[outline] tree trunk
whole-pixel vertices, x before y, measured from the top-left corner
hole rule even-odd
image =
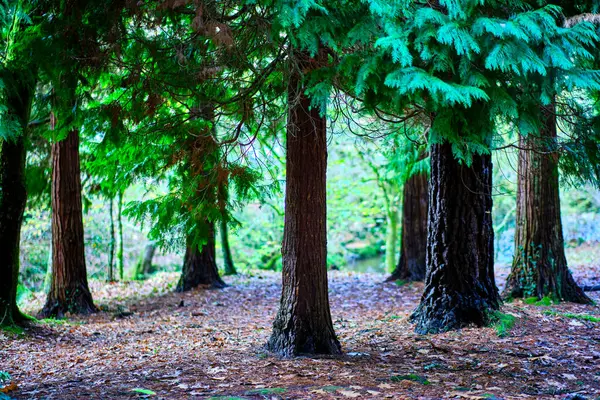
[[[17,307],[16,298],[19,274],[19,247],[21,227],[27,198],[25,182],[25,159],[26,153],[23,135],[13,140],[1,139],[0,146],[0,279],[0,325],[12,325],[21,321],[21,315]]]
[[[110,197],[109,204],[110,228],[110,238],[108,260],[108,282],[114,282],[115,278],[114,277],[114,266],[115,244],[116,241],[115,236],[115,230],[113,212],[113,207],[114,199]]]
[[[93,303],[91,294],[88,287],[84,247],[84,232],[83,228],[79,148],[79,136],[77,130],[71,130],[64,140],[52,144],[52,229],[53,273],[51,287],[44,307],[40,314],[44,317],[63,317],[66,313],[77,314],[88,314],[97,311]]]
[[[515,244],[515,252],[512,266],[503,295],[511,298],[532,297],[542,298],[548,296],[554,299],[588,304],[592,302],[576,284],[567,266],[562,229],[559,192],[558,157],[554,147],[557,138],[556,117],[552,106],[552,112],[543,111],[543,125],[538,138],[532,135],[520,138],[516,219]]]
[[[152,269],[152,261],[156,250],[156,246],[154,242],[149,242],[146,246],[142,255],[136,267],[135,279],[142,279],[149,274]]]
[[[8,109],[8,113],[13,115],[21,129],[20,135],[13,139],[0,139],[0,325],[10,325],[21,322],[26,319],[18,310],[16,298],[19,274],[19,256],[21,227],[27,199],[25,175],[27,126],[29,122],[31,107],[35,89],[35,81],[26,79],[26,77],[13,77],[15,83],[12,90],[6,89],[6,105]]]
[[[193,244],[193,240],[188,238],[182,271],[177,287],[178,292],[188,291],[200,285],[208,285],[213,288],[222,288],[226,286],[220,277],[217,268],[215,255],[216,251],[215,246],[215,231],[213,223],[206,222],[209,228],[207,243],[204,244],[200,250],[198,245]]]
[[[387,217],[386,238],[386,249],[385,253],[386,263],[386,271],[394,271],[396,263],[396,255],[398,236],[398,211],[394,206],[389,212]]]
[[[123,192],[119,192],[117,196],[117,219],[118,239],[117,260],[117,264],[119,273],[119,277],[122,282],[124,279],[124,255],[123,251],[124,247],[123,240],[123,231],[122,216],[123,196]]]
[[[404,183],[403,194],[402,226],[401,241],[400,258],[395,270],[387,280],[424,281],[426,271],[428,202],[429,194],[427,173],[420,173],[412,176]]]
[[[426,286],[419,305],[412,316],[418,333],[436,333],[460,328],[473,323],[479,326],[489,323],[488,312],[499,308],[500,299],[494,279],[493,256],[492,195],[492,164],[490,155],[473,155],[472,165],[468,167],[455,159],[449,143],[431,145],[430,162],[431,172],[429,196]]]
[[[290,77],[288,89],[288,125],[287,129],[286,184],[284,235],[282,248],[283,262],[282,292],[279,310],[273,325],[273,331],[267,346],[270,350],[285,356],[292,356],[304,353],[341,354],[341,347],[334,332],[329,305],[326,259],[327,248],[326,229],[326,174],[327,164],[326,119],[314,108],[310,109],[310,99],[305,95],[301,73],[312,60],[305,54],[296,54],[290,61]]]
[[[230,247],[228,237],[228,232],[227,221],[223,218],[220,223],[221,244],[222,248],[224,267],[224,275],[236,275],[237,273],[233,261]]]

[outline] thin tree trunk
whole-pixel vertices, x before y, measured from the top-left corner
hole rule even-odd
[[[391,281],[395,280],[418,281],[424,280],[426,272],[427,236],[428,202],[429,194],[427,173],[421,173],[411,176],[404,185],[403,194],[402,225],[400,258],[395,270],[387,280]]]
[[[220,222],[220,226],[221,244],[223,256],[224,270],[224,275],[236,275],[237,273],[233,261],[230,247],[228,237],[228,231],[227,222],[223,217]]]
[[[66,313],[77,314],[88,314],[97,311],[93,303],[91,294],[88,287],[84,247],[84,236],[82,212],[81,187],[79,149],[79,135],[77,130],[71,130],[64,140],[52,144],[52,206],[53,274],[51,287],[45,305],[40,314],[45,317],[63,317]]]
[[[119,274],[120,280],[123,281],[124,279],[124,255],[123,251],[124,247],[123,238],[122,208],[123,204],[123,192],[119,191],[117,198],[117,218],[118,238],[117,263]]]
[[[386,238],[386,249],[385,253],[386,263],[386,271],[394,271],[396,264],[396,256],[398,236],[398,211],[393,207],[389,212],[387,217]]]
[[[114,199],[111,197],[109,201],[110,230],[110,238],[108,260],[108,282],[115,282],[114,273],[114,266],[115,244],[115,228],[114,219],[113,208]]]
[[[564,242],[562,230],[559,192],[558,155],[554,149],[557,136],[556,117],[553,108],[551,112],[543,111],[544,123],[538,138],[532,135],[520,138],[516,219],[515,244],[515,252],[512,266],[503,295],[511,298],[549,296],[554,299],[587,304],[592,302],[575,282],[568,268],[564,250]]]
[[[20,75],[20,77],[13,77],[15,83],[12,90],[6,88],[6,105],[8,109],[8,113],[13,115],[20,125],[21,131],[19,137],[12,139],[0,139],[0,325],[10,325],[21,322],[26,319],[17,308],[16,298],[19,274],[19,252],[21,228],[27,197],[25,178],[27,125],[30,117],[31,107],[35,89],[35,80]]]
[[[226,286],[219,275],[216,263],[215,254],[216,253],[214,224],[207,222],[209,228],[207,243],[201,246],[195,245],[193,238],[188,238],[182,271],[177,287],[178,292],[188,291],[200,285],[208,285],[213,288],[222,288]]]
[[[450,143],[432,144],[430,157],[431,175],[429,196],[426,286],[420,303],[412,316],[418,333],[433,333],[456,329],[472,324],[480,326],[489,322],[488,311],[499,309],[500,299],[494,279],[493,262],[493,251],[492,200],[491,192],[492,182],[492,164],[490,155],[473,155],[472,165],[469,167],[455,159]]]
[[[334,331],[329,307],[326,257],[327,251],[326,226],[326,174],[327,164],[326,119],[314,108],[310,109],[310,99],[305,95],[302,73],[313,60],[306,54],[294,53],[290,60],[291,74],[288,85],[288,125],[287,129],[286,186],[284,236],[282,248],[283,262],[282,292],[279,310],[273,325],[273,331],[267,346],[272,351],[285,356],[292,356],[304,353],[341,354],[341,348]]]

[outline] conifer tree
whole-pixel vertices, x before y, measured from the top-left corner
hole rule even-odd
[[[18,309],[16,302],[17,287],[19,274],[19,252],[21,226],[27,199],[25,172],[26,153],[29,139],[29,127],[32,104],[34,100],[37,77],[37,67],[28,55],[29,46],[28,37],[25,33],[29,27],[25,17],[30,10],[24,2],[20,1],[9,5],[4,3],[0,5],[0,36],[4,45],[0,51],[2,62],[0,66],[0,99],[2,103],[0,110],[0,326],[23,322],[25,318]]]
[[[370,10],[382,21],[383,33],[376,43],[376,48],[384,52],[358,70],[356,86],[370,103],[402,111],[421,110],[431,116],[432,124],[429,136],[431,168],[426,287],[421,302],[413,316],[418,333],[438,332],[462,327],[471,323],[482,325],[489,321],[489,312],[499,307],[499,297],[494,280],[493,265],[493,231],[491,221],[491,145],[498,121],[509,121],[520,126],[540,120],[538,108],[519,107],[517,103],[522,86],[514,84],[548,74],[548,69],[562,62],[560,55],[583,51],[595,34],[586,27],[564,30],[557,26],[560,9],[549,5],[536,9],[526,2],[514,1],[494,1],[482,3],[477,1],[424,3],[408,1],[392,4],[373,0]],[[561,36],[563,41],[547,41],[547,32]],[[575,66],[559,66],[568,73],[572,73]],[[537,104],[543,104],[544,97],[536,99]],[[539,57],[545,52],[552,55],[547,58]],[[385,78],[379,77],[385,67]]]
[[[565,75],[563,71],[572,69],[577,64],[591,66],[595,57],[587,50],[595,39],[592,25],[585,23],[585,17],[568,22],[569,18],[585,11],[592,11],[590,5],[583,2],[579,4],[565,4],[564,15],[571,34],[566,34],[558,29],[544,32],[547,42],[556,43],[554,47],[540,55],[549,67],[546,75],[528,85],[531,93],[535,93],[544,98],[544,104],[540,108],[541,119],[538,126],[525,130],[519,140],[518,184],[516,216],[515,249],[511,271],[503,295],[510,298],[529,297],[543,298],[548,296],[557,301],[561,300],[582,303],[592,302],[574,280],[568,268],[564,247],[559,190],[559,178],[560,140],[558,132],[560,115],[568,115],[579,108],[560,110],[557,106],[557,97],[563,93],[568,96],[573,87],[564,80],[578,79],[580,87],[586,89],[595,88],[598,83],[587,74],[577,71]],[[585,117],[576,112],[577,125],[586,125]],[[559,43],[567,44],[559,51]],[[560,132],[563,136],[570,132]],[[527,101],[527,96],[522,100]]]

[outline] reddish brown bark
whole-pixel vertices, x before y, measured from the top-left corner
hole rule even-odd
[[[216,263],[215,233],[214,224],[207,222],[208,226],[208,234],[207,243],[199,246],[195,244],[192,238],[188,239],[181,276],[177,286],[177,291],[181,292],[190,290],[200,285],[208,285],[214,288],[224,288],[225,284],[220,277]]]
[[[553,108],[550,112],[543,110],[543,126],[538,136],[532,135],[520,138],[516,219],[515,244],[515,251],[512,268],[503,295],[511,298],[530,297],[542,298],[548,296],[554,299],[588,304],[592,302],[575,282],[568,268],[564,248],[560,206],[558,164],[558,155],[554,149],[557,137],[556,117]]]
[[[288,113],[286,171],[286,186],[284,236],[282,248],[283,262],[283,285],[279,311],[273,325],[273,331],[268,344],[269,349],[284,356],[293,356],[304,353],[339,354],[341,349],[333,328],[329,305],[326,260],[326,173],[327,163],[326,120],[317,109],[310,108],[310,100],[304,93],[302,71],[311,63],[308,55],[295,53],[291,61],[291,73],[288,89]]]
[[[44,317],[63,317],[66,313],[75,314],[88,314],[96,311],[88,286],[84,246],[84,235],[82,209],[79,146],[79,135],[77,130],[71,130],[64,140],[52,144],[52,280],[46,303],[40,314]]]
[[[403,194],[402,227],[400,257],[397,267],[387,280],[390,281],[396,280],[417,281],[424,281],[426,270],[427,237],[428,201],[429,196],[428,189],[428,178],[427,173],[421,173],[411,176],[404,185]]]
[[[490,155],[474,155],[471,167],[455,160],[450,143],[431,145],[430,157],[431,175],[430,180],[426,286],[420,303],[412,317],[416,325],[416,331],[420,333],[432,333],[461,328],[470,324],[482,325],[488,322],[488,314],[490,310],[498,309],[500,300],[494,279],[493,262],[493,231],[491,214],[492,208],[492,164]]]

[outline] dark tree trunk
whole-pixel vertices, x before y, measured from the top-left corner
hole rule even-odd
[[[110,238],[108,260],[108,282],[112,282],[115,280],[114,275],[114,265],[115,245],[116,241],[115,236],[115,229],[113,209],[114,199],[110,197],[109,204],[110,230]]]
[[[237,273],[233,261],[230,247],[228,237],[228,232],[227,221],[223,218],[220,223],[221,246],[222,248],[224,268],[224,275],[236,275]]]
[[[209,224],[207,243],[203,245],[201,249],[196,245],[192,239],[188,239],[181,276],[177,286],[177,292],[188,291],[200,285],[208,285],[214,288],[222,288],[226,286],[220,277],[217,268],[215,255],[216,251],[215,244],[215,233],[214,224],[206,222]]]
[[[428,201],[428,178],[427,173],[420,173],[412,176],[406,181],[403,190],[402,229],[401,240],[401,250],[399,262],[392,275],[386,280],[391,281],[395,280],[418,281],[424,280],[426,271],[427,237]]]
[[[13,325],[22,319],[16,303],[16,296],[19,273],[19,247],[21,227],[27,198],[25,182],[25,159],[26,153],[23,135],[13,140],[1,140],[0,145],[0,271],[0,325]]]
[[[429,196],[426,286],[420,303],[412,317],[418,333],[436,333],[460,328],[470,324],[483,325],[489,321],[488,312],[499,308],[500,299],[494,279],[493,258],[492,195],[492,164],[490,155],[474,155],[471,167],[459,163],[454,157],[449,143],[431,145],[430,158],[431,171]]]
[[[562,229],[559,192],[558,155],[554,149],[557,136],[555,113],[551,112],[543,111],[543,126],[538,138],[532,135],[520,138],[516,219],[515,244],[515,252],[512,266],[503,295],[512,298],[549,296],[554,299],[582,303],[592,303],[575,282],[567,266]]]
[[[84,231],[83,227],[79,148],[79,135],[77,130],[71,130],[64,140],[52,144],[52,229],[53,273],[51,287],[44,307],[40,314],[45,317],[63,317],[66,313],[77,314],[88,314],[97,311],[93,303],[91,294],[88,287],[84,247]]]
[[[146,246],[143,253],[138,262],[136,266],[135,279],[142,279],[146,276],[151,272],[153,267],[152,263],[154,255],[156,250],[156,246],[154,242],[149,242]]]
[[[6,105],[9,113],[13,115],[18,122],[22,131],[19,137],[12,139],[0,139],[0,325],[11,325],[22,321],[26,318],[19,312],[16,301],[16,297],[19,274],[19,252],[21,228],[27,197],[25,175],[26,150],[25,143],[27,135],[27,129],[35,87],[35,82],[24,77],[14,77],[15,81],[14,90],[6,89]]]
[[[312,60],[305,54],[298,54],[292,58],[288,94],[288,116],[287,139],[285,216],[282,252],[283,258],[283,285],[279,311],[273,325],[273,331],[267,346],[270,350],[285,356],[292,356],[304,353],[341,354],[341,347],[334,332],[329,305],[326,259],[327,248],[326,231],[326,173],[327,163],[326,120],[317,109],[310,109],[310,100],[304,93],[301,72]]]

